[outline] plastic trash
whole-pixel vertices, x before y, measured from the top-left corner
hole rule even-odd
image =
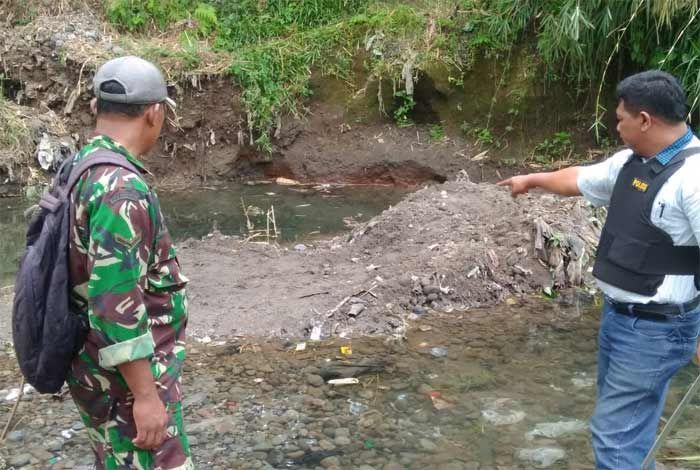
[[[430,351],[431,355],[435,357],[443,357],[447,356],[448,352],[449,351],[445,348],[439,347],[432,347]]]
[[[368,409],[367,405],[365,405],[362,403],[353,401],[353,400],[348,399],[349,406],[349,410],[350,414],[355,415],[359,415],[363,413]]]
[[[332,379],[327,382],[328,384],[335,385],[345,385],[360,384],[359,379],[355,378],[342,378],[340,379]]]
[[[524,419],[526,415],[524,412],[516,408],[518,404],[513,400],[505,398],[498,398],[500,399],[485,400],[481,414],[484,419],[489,423],[496,426],[500,426],[516,424]]]
[[[319,325],[315,325],[312,329],[310,336],[310,340],[315,341],[320,341],[321,337],[321,326]]]
[[[11,389],[9,393],[5,396],[4,400],[7,401],[13,401],[17,399],[19,395],[19,387],[13,389]],[[27,395],[31,393],[35,390],[30,384],[25,384],[23,388],[23,395]]]

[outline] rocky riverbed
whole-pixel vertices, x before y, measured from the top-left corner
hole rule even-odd
[[[319,342],[243,339],[221,341],[191,341],[184,376],[186,423],[196,464],[200,469],[355,469],[372,470],[427,469],[452,470],[548,468],[557,469],[585,469],[593,467],[586,421],[593,408],[597,314],[585,296],[567,295],[556,301],[526,298],[513,305],[448,314],[429,313],[408,324],[403,337],[336,338]],[[7,441],[0,449],[0,456],[8,468],[45,469],[89,469],[91,457],[86,434],[68,394],[53,398],[29,393],[21,404]],[[689,455],[700,433],[694,423],[700,415],[698,407],[692,405],[662,454],[666,456]],[[9,349],[0,354],[0,414],[4,423],[15,400],[6,398],[16,389],[20,377]],[[683,370],[672,386],[667,412],[676,405],[696,370]],[[332,379],[357,378],[357,384],[332,385]]]

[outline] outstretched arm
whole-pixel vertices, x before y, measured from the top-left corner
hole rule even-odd
[[[524,175],[518,175],[501,181],[497,183],[500,186],[509,186],[513,197],[526,193],[531,189],[536,188],[541,188],[549,192],[565,196],[574,196],[581,195],[577,182],[578,175],[579,171],[579,167],[571,167],[552,172],[536,173]]]

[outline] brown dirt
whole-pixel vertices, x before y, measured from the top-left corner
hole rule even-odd
[[[477,184],[466,181],[453,181],[442,185],[426,187],[348,235],[308,245],[302,252],[296,248],[251,243],[220,236],[201,241],[189,241],[179,246],[179,256],[185,272],[192,278],[190,286],[191,332],[198,336],[265,335],[288,337],[307,337],[313,325],[322,325],[323,336],[369,334],[402,334],[406,321],[431,310],[449,312],[494,305],[505,301],[513,303],[554,283],[566,288],[579,280],[552,275],[553,263],[566,269],[573,264],[571,253],[553,243],[546,243],[544,250],[536,250],[536,219],[544,221],[559,233],[556,238],[576,240],[589,254],[597,236],[597,229],[580,199],[563,200],[544,195],[534,195],[513,200],[506,191],[491,184]],[[590,281],[586,272],[586,258],[582,257],[584,279]],[[350,309],[362,310],[355,318],[350,315]]]
[[[171,92],[179,103],[179,127],[167,126],[158,147],[143,159],[157,177],[158,186],[181,186],[232,179],[267,179],[279,176],[310,182],[338,182],[412,185],[430,181],[441,182],[461,169],[466,169],[474,180],[493,180],[500,177],[499,164],[489,159],[476,162],[469,159],[480,151],[459,136],[431,143],[429,128],[425,125],[402,129],[391,124],[386,116],[358,122],[352,119],[343,99],[309,103],[309,113],[303,120],[287,119],[275,143],[276,151],[271,157],[259,154],[249,143],[246,120],[241,110],[240,91],[230,77],[224,74],[221,60],[213,57],[199,70],[183,72],[173,58],[161,57],[158,62],[166,71],[173,86]],[[3,57],[0,73],[5,74],[4,91],[7,98],[26,106],[45,111],[52,110],[61,124],[83,144],[90,135],[94,119],[89,110],[92,77],[96,66],[109,58],[126,53],[138,53],[144,45],[121,37],[95,17],[86,12],[53,17],[41,16],[28,25],[0,30],[0,47]],[[321,89],[328,86],[338,95],[338,85],[328,81],[319,81],[315,95],[322,97],[332,94]],[[148,47],[173,46],[153,41]]]
[[[178,251],[183,270],[191,280],[188,288],[191,319],[188,331],[196,336],[274,336],[296,338],[308,336],[313,325],[322,326],[323,336],[374,334],[403,334],[406,323],[430,311],[455,312],[502,303],[517,304],[533,294],[541,294],[543,287],[566,288],[591,282],[587,269],[600,230],[580,198],[563,199],[541,194],[530,195],[513,200],[506,190],[489,183],[476,183],[460,180],[424,188],[347,235],[293,247],[254,243],[219,235],[203,240],[191,240],[180,244]],[[0,339],[9,340],[9,317],[11,296],[9,291],[0,296]],[[553,233],[539,237],[537,227],[547,223]],[[577,261],[581,263],[582,279],[570,274]],[[356,309],[357,317],[350,316],[351,309]]]

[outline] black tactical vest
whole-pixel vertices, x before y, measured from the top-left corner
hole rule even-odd
[[[600,239],[593,271],[594,277],[616,287],[645,296],[654,296],[666,275],[695,275],[695,283],[698,288],[700,276],[700,251],[697,246],[674,246],[670,236],[650,222],[654,199],[665,182],[682,167],[686,158],[695,154],[700,154],[700,148],[689,148],[681,151],[664,166],[655,159],[645,163],[642,157],[633,155],[622,168],[618,176],[612,193],[607,217]]]

